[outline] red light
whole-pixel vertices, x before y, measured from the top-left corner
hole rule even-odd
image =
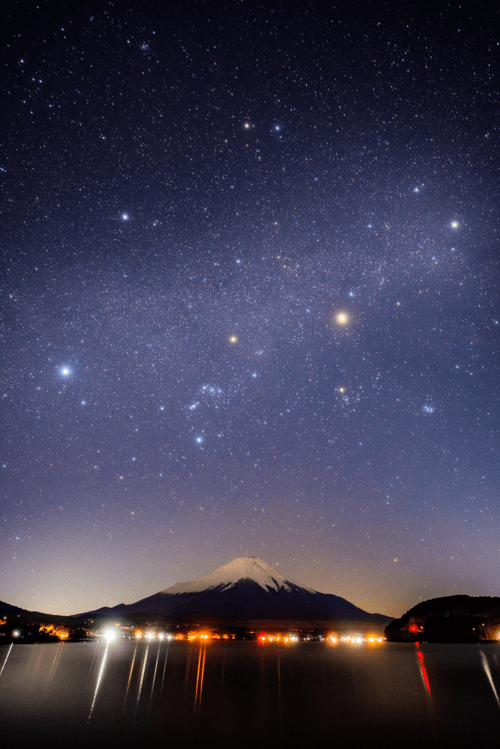
[[[428,695],[432,703],[432,697],[430,684],[429,679],[426,668],[424,664],[424,656],[422,651],[418,648],[417,655],[418,659],[422,678],[424,684]],[[417,649],[419,646],[417,642]]]

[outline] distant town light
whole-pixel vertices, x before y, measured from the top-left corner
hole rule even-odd
[[[104,633],[104,637],[108,643],[112,642],[116,639],[117,635],[116,634],[116,630],[109,628]]]

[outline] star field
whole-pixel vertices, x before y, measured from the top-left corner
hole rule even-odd
[[[172,10],[148,0],[132,11],[114,3],[33,4],[29,13],[12,10],[5,25],[4,106],[6,125],[0,156],[2,191],[1,339],[3,346],[1,472],[0,599],[25,608],[63,614],[135,600],[206,572],[244,553],[256,554],[302,584],[345,597],[364,609],[397,616],[423,598],[460,593],[497,596],[500,567],[499,350],[499,17],[482,4],[422,8],[350,3],[339,8],[318,2],[238,3],[187,2]]]

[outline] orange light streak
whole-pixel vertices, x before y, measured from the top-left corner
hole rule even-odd
[[[199,655],[197,670],[197,676],[195,694],[194,712],[197,713],[201,707],[201,703],[203,686],[205,665],[206,653],[206,648],[201,644]]]

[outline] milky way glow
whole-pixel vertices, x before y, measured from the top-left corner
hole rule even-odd
[[[42,3],[32,15],[10,2],[4,32],[5,96],[1,173],[3,190],[0,328],[3,355],[2,390],[0,577],[2,601],[33,610],[63,615],[138,600],[180,581],[193,579],[246,553],[258,556],[304,586],[339,595],[366,610],[397,616],[420,600],[453,593],[498,594],[500,503],[500,322],[499,246],[500,200],[495,6],[450,3],[417,14],[412,3],[339,3],[178,2],[168,15],[161,3],[81,3]]]

